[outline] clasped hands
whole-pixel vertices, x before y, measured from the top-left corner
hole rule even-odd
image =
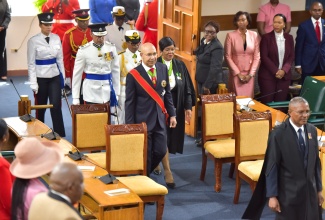
[[[251,75],[243,75],[240,73],[236,75],[238,76],[240,82],[244,84],[248,83],[251,78],[252,78]]]
[[[281,79],[282,79],[285,74],[285,71],[283,70],[278,70],[275,75],[276,78]]]

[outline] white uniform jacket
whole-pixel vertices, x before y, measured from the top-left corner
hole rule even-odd
[[[46,35],[39,33],[29,39],[27,45],[27,56],[28,68],[29,80],[32,89],[38,89],[37,81],[37,77],[42,78],[52,78],[62,73],[63,79],[65,78],[65,73],[64,69],[62,47],[61,42],[59,36],[50,32],[49,38],[50,37],[49,43],[47,43],[45,39]],[[53,64],[43,64],[47,62],[51,63]],[[55,59],[56,63],[53,63]],[[39,65],[40,62],[43,65]]]
[[[110,101],[110,81],[104,77],[107,76],[111,77],[113,87],[115,91],[116,95],[119,95],[120,87],[120,69],[119,65],[118,56],[115,46],[109,42],[105,42],[100,51],[93,45],[93,41],[81,46],[76,55],[75,64],[73,72],[72,89],[72,99],[79,99],[80,95],[80,89],[83,72],[87,73],[83,83],[83,98],[86,102],[99,103],[105,103]]]
[[[124,23],[123,22],[122,28],[123,26],[123,30],[119,30],[119,28],[114,22],[113,24],[106,27],[107,33],[106,37],[105,35],[105,40],[115,44],[117,52],[119,53],[126,49],[122,47],[125,42],[125,33],[127,30],[131,30],[135,29],[131,27],[131,25]]]

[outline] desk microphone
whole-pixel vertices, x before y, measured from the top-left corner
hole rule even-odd
[[[26,114],[22,116],[20,116],[20,119],[25,122],[33,121],[34,119],[34,117],[29,114],[28,113],[27,107],[26,107],[25,103],[23,103],[25,110],[27,114]],[[21,101],[24,102],[21,97],[17,89],[16,88],[12,79],[10,79],[10,81],[15,89]]]
[[[76,147],[74,147],[76,151],[76,152],[73,153],[72,151],[69,151],[68,157],[75,161],[82,160],[82,159],[84,156],[84,154],[80,152],[78,148]]]
[[[247,104],[248,105],[242,105],[240,108],[240,110],[248,111],[252,111],[252,110],[249,106],[250,102],[254,100],[252,98]],[[257,98],[255,100],[258,100],[265,97],[278,93],[282,92],[282,91],[280,88],[278,91],[267,94]]]
[[[49,140],[60,140],[61,138],[59,134],[55,132],[54,131],[52,128],[48,129],[52,131],[48,133],[46,132],[45,134],[41,134],[41,138],[45,138]]]

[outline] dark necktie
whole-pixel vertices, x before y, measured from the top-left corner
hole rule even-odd
[[[120,31],[125,29],[124,28],[120,26],[121,27],[118,27],[119,32]]]
[[[321,41],[321,35],[320,30],[319,21],[314,22],[316,23],[315,28],[316,36],[319,44]]]
[[[155,69],[154,68],[150,68],[149,72],[150,71],[151,72],[150,76],[151,74],[151,78],[154,88],[156,88],[156,84],[157,80],[155,73]]]
[[[303,155],[303,159],[305,155],[305,150],[306,148],[304,140],[302,134],[302,130],[300,127],[298,130],[298,140],[300,149]]]
[[[45,39],[48,44],[49,44],[49,42],[50,38],[48,37],[45,38]]]

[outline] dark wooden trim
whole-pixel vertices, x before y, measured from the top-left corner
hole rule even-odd
[[[233,25],[233,21],[234,15],[216,15],[214,16],[202,16],[201,18],[201,22],[199,26],[200,28],[201,26],[201,31],[203,31],[204,26],[208,21],[213,20],[219,23],[220,25],[220,29],[221,31],[234,30],[235,26]],[[309,11],[292,11],[291,14],[292,18],[292,22],[291,26],[294,27],[298,26],[301,22],[309,18],[310,18],[310,16]],[[257,13],[253,13],[251,14],[250,14],[252,18],[252,24],[250,25],[250,29],[256,29],[257,27],[256,21],[257,15]]]
[[[8,76],[27,76],[28,74],[28,70],[8,70],[7,73]]]

